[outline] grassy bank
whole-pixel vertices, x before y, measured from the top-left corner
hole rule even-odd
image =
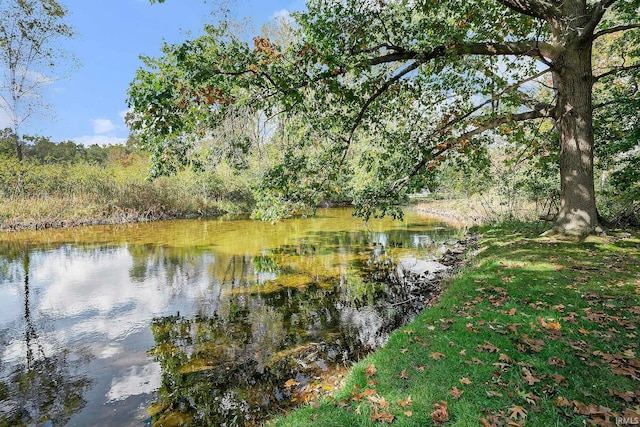
[[[96,165],[83,162],[63,164],[41,164],[0,159],[0,230],[11,230],[144,221],[173,218],[216,216],[227,212],[232,213],[247,212],[252,201],[247,185],[237,179],[228,179],[224,171],[194,173],[190,171],[184,171],[170,177],[162,177],[152,181],[147,181],[148,161],[141,157],[132,156],[119,162],[113,161],[105,166]]]
[[[454,278],[436,306],[427,310],[413,322],[392,336],[386,347],[354,366],[343,389],[330,398],[267,423],[278,426],[373,426],[386,423],[402,426],[535,426],[632,425],[640,423],[640,263],[640,236],[592,237],[578,243],[537,238],[539,230],[533,226],[519,224],[483,229],[476,255],[465,269]]]

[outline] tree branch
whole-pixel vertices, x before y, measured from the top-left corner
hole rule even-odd
[[[499,3],[510,9],[529,16],[545,20],[550,16],[556,16],[559,11],[558,7],[553,2],[545,0],[498,0]]]
[[[369,106],[391,86],[403,77],[418,68],[421,64],[420,62],[416,61],[403,69],[397,74],[388,80],[369,97],[362,106],[351,127],[348,136],[344,139],[345,145],[345,149],[340,163],[342,164],[346,158],[347,152],[353,138],[354,133],[359,126]]]
[[[614,27],[600,31],[596,33],[592,36],[592,40],[594,40],[604,35],[618,32],[625,31],[631,29],[640,29],[640,23],[635,23],[637,24],[631,24],[622,26]]]
[[[555,57],[555,48],[550,44],[546,42],[540,42],[536,40],[524,40],[520,41],[499,43],[490,42],[480,43],[462,43],[451,46],[438,46],[426,52],[410,51],[400,52],[396,52],[373,58],[369,60],[369,65],[377,65],[394,62],[412,60],[419,60],[423,62],[427,62],[431,60],[448,56],[480,55],[493,56],[523,55],[533,57],[547,57],[551,58]]]
[[[370,105],[392,85],[406,75],[415,70],[422,64],[416,61],[403,69],[397,74],[383,84],[372,96],[368,98],[361,108],[355,122],[354,123],[350,132],[351,135],[359,125],[366,111]]]
[[[609,7],[619,0],[600,0],[594,7],[591,13],[591,17],[583,29],[583,31],[580,37],[582,40],[593,39],[593,33],[604,15]]]
[[[594,82],[595,82],[603,78],[616,74],[636,69],[640,69],[640,63],[629,66],[615,68],[609,71],[594,77]]]
[[[551,71],[551,69],[546,69],[530,77],[515,83],[507,87],[484,102],[476,106],[466,113],[455,118],[439,128],[436,132],[432,133],[431,136],[441,132],[450,127],[465,120],[485,106],[494,101],[499,100],[502,96],[511,91],[520,87],[525,84],[538,78]],[[535,106],[531,107],[535,110],[539,110],[548,109],[550,112],[554,107],[553,105],[541,103],[537,103]]]
[[[516,114],[508,113],[503,115],[486,121],[475,128],[462,134],[454,139],[452,142],[440,144],[436,146],[437,150],[432,152],[430,156],[426,156],[416,163],[410,173],[394,182],[391,187],[391,191],[397,190],[408,183],[410,179],[414,176],[431,161],[435,159],[442,154],[456,145],[466,141],[479,134],[488,130],[493,129],[503,124],[513,121],[523,121],[544,118],[550,118],[554,116],[554,111],[547,109],[538,109]]]
[[[488,130],[493,129],[503,124],[513,121],[524,121],[543,118],[550,118],[554,116],[554,113],[552,109],[544,108],[532,110],[526,112],[514,114],[510,113],[505,114],[487,121],[474,129],[464,133],[456,138],[456,142],[461,142]]]

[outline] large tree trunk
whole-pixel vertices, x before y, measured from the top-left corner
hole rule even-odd
[[[591,56],[592,50],[592,41],[582,41],[578,38],[580,21],[577,27],[569,28],[565,26],[554,35],[558,38],[564,38],[564,49],[560,57],[555,59],[554,84],[557,90],[557,119],[556,124],[560,139],[560,151],[559,160],[561,184],[561,205],[554,229],[562,234],[575,235],[584,235],[593,232],[598,224],[595,196],[593,164],[594,145],[592,90],[593,80]]]

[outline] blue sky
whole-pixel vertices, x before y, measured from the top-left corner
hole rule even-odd
[[[204,24],[212,22],[211,11],[215,8],[216,0],[168,0],[163,4],[150,5],[148,0],[59,0],[71,11],[68,21],[74,28],[78,37],[65,43],[63,48],[75,55],[81,64],[65,79],[54,82],[45,90],[45,99],[54,108],[42,118],[36,116],[21,130],[26,134],[47,136],[56,142],[70,140],[87,145],[94,143],[103,144],[125,143],[128,133],[123,118],[126,108],[126,91],[141,63],[139,54],[158,56],[162,41],[177,43],[190,37],[184,33],[190,30],[194,36],[199,34]],[[304,0],[231,0],[230,4],[236,18],[250,17],[254,26],[259,29],[262,24],[287,11],[299,10],[304,7]]]

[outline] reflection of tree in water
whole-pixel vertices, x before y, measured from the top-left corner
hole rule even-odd
[[[186,278],[190,281],[196,280],[203,275],[206,270],[203,266],[212,260],[207,257],[210,255],[207,251],[202,251],[189,247],[185,248],[181,247],[160,246],[149,244],[147,245],[134,245],[128,246],[128,250],[131,256],[133,264],[129,272],[131,279],[135,282],[141,282],[153,277],[164,276],[167,283],[178,288],[183,285]]]
[[[77,412],[84,407],[83,394],[90,385],[90,381],[84,376],[75,373],[76,369],[82,361],[82,358],[70,362],[70,353],[67,349],[47,355],[32,315],[31,300],[31,289],[29,281],[30,261],[30,253],[26,248],[22,254],[22,263],[24,290],[24,339],[25,361],[10,368],[9,372],[2,366],[3,379],[0,385],[0,426],[45,425],[63,425]],[[1,336],[4,346],[7,346],[8,331],[3,331]]]
[[[354,249],[354,240],[361,241],[359,236],[346,234],[333,240],[332,244],[348,248],[351,253],[346,259],[349,268],[356,268],[355,273],[339,269],[337,274],[327,267],[345,261],[335,249],[327,251],[308,242],[280,247],[254,258],[243,256],[230,257],[221,278],[218,310],[212,315],[201,315],[191,318],[178,315],[154,319],[152,328],[156,345],[151,353],[163,368],[162,385],[152,411],[158,424],[188,421],[194,425],[250,425],[263,419],[268,414],[291,405],[290,390],[283,385],[291,378],[304,385],[330,366],[356,360],[384,340],[384,336],[407,320],[399,308],[390,310],[388,300],[406,299],[407,293],[399,284],[389,280],[392,263],[382,261],[383,255],[374,247]],[[274,287],[267,283],[283,280],[292,275],[305,275],[308,280],[303,287],[286,286]],[[261,273],[277,274],[277,278],[264,281]],[[355,292],[351,284],[360,282],[360,288]],[[373,272],[382,268],[377,277]]]

